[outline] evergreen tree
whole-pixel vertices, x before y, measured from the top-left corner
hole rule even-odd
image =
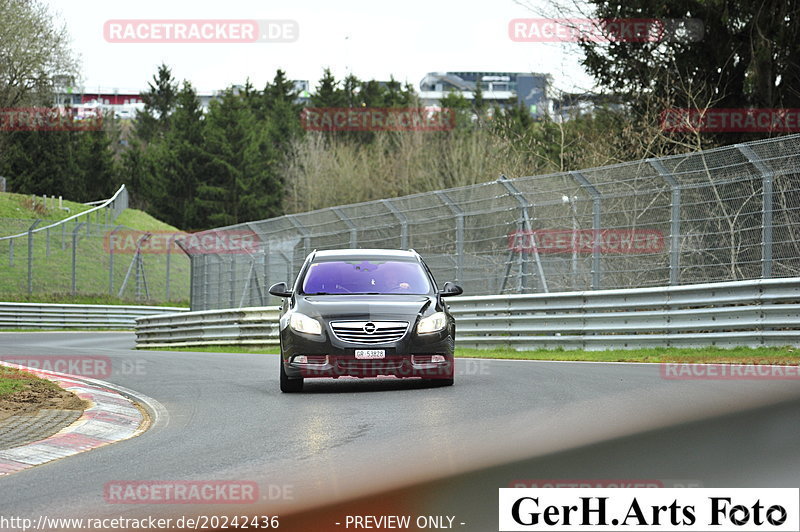
[[[311,95],[311,106],[322,108],[340,108],[346,106],[347,98],[344,91],[339,87],[339,83],[328,68],[326,68],[315,93]]]
[[[136,133],[139,139],[145,142],[150,142],[157,136],[166,133],[169,129],[170,116],[175,108],[178,90],[178,82],[173,78],[170,68],[162,63],[158,68],[157,74],[153,76],[153,81],[148,83],[149,91],[141,94],[145,107],[143,111],[138,111],[136,115]]]

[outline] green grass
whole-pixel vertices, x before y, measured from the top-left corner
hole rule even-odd
[[[800,349],[789,346],[784,347],[756,348],[741,347],[725,349],[713,347],[697,348],[656,348],[621,350],[592,351],[574,350],[544,350],[517,351],[509,348],[495,349],[477,349],[457,348],[456,357],[490,358],[495,359],[582,361],[601,362],[642,362],[659,363],[666,362],[689,363],[742,363],[765,364],[797,364],[800,360]]]
[[[243,346],[200,346],[198,347],[180,347],[158,348],[149,348],[143,347],[142,350],[172,351],[181,352],[200,352],[223,353],[246,354],[278,354],[280,351],[278,346],[265,346],[261,347],[255,346],[251,347]]]
[[[36,294],[29,296],[26,294],[10,294],[1,296],[3,301],[10,302],[45,303],[64,304],[99,305],[141,305],[142,301],[138,301],[133,298],[120,298],[106,294],[81,294],[73,295],[66,293],[50,293],[46,294]],[[171,306],[189,308],[189,302],[187,298],[186,300],[171,300],[167,306]]]
[[[14,241],[13,248],[9,241],[0,241],[0,301],[90,304],[132,304],[188,306],[190,264],[187,256],[179,251],[168,256],[164,254],[143,254],[147,285],[151,297],[137,298],[135,268],[133,269],[123,294],[118,295],[133,258],[133,252],[113,254],[113,286],[109,292],[109,277],[111,273],[111,257],[107,250],[106,235],[115,226],[105,226],[105,213],[92,215],[91,224],[77,230],[75,221],[34,235],[32,252],[33,262],[32,274],[33,286],[32,294],[28,295],[28,239],[24,237]],[[15,217],[28,216],[27,220],[13,220],[0,217],[0,235],[9,235],[25,231],[39,214],[33,210],[17,210],[22,203],[30,202],[29,197],[15,194],[0,194],[0,214],[13,212]],[[141,211],[127,208],[114,223],[140,231],[177,231],[174,227],[160,221]],[[72,295],[73,234],[76,230],[75,277],[76,295]],[[170,295],[166,297],[166,268],[168,259],[170,263]]]
[[[58,207],[58,199],[53,205],[49,197],[45,206],[42,197],[37,197],[32,201],[29,195],[10,193],[0,193],[0,218],[8,218],[22,220],[29,220],[42,219],[51,222],[58,221],[91,208],[91,206],[64,200],[62,205],[70,210],[63,210]],[[0,235],[15,234],[4,231],[5,227],[0,227]],[[22,228],[23,232],[27,227]]]
[[[142,211],[134,209],[126,209],[116,219],[115,224],[124,226],[144,231],[175,231],[176,228],[166,223],[161,221]]]
[[[571,350],[542,350],[518,351],[511,349],[477,349],[457,348],[455,356],[461,358],[474,358],[528,360],[582,361],[593,362],[643,362],[660,363],[664,362],[687,363],[740,363],[763,364],[798,364],[800,360],[800,348],[788,347],[750,348],[742,347],[730,349],[723,349],[711,347],[703,348],[675,348],[593,351]],[[229,346],[211,346],[203,347],[158,348],[154,350],[173,351],[186,351],[224,353],[265,353],[272,354],[280,352],[277,346],[253,347]]]
[[[14,393],[22,389],[25,385],[26,380],[34,379],[35,377],[27,373],[15,369],[3,366],[0,366],[0,397]]]

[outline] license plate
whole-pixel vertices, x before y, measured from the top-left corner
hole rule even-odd
[[[355,359],[381,359],[385,358],[385,350],[355,350]]]

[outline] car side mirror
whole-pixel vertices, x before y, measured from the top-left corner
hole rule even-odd
[[[288,288],[285,282],[281,282],[273,285],[269,288],[269,293],[274,296],[279,297],[286,298],[291,297],[292,293]]]
[[[455,296],[463,294],[463,289],[459,286],[451,282],[446,282],[439,294],[443,297]]]

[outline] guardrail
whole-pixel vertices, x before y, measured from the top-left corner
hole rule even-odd
[[[199,311],[140,318],[136,319],[137,347],[181,347],[215,345],[279,345],[278,322],[280,312],[279,307],[250,307],[239,309]]]
[[[112,217],[112,223],[121,212],[127,208],[128,202],[128,193],[124,183],[111,198],[97,202],[94,202],[97,206],[46,226],[37,227],[38,220],[33,224],[29,230],[14,235],[4,236],[0,237],[0,241],[19,239],[43,231],[60,226],[65,226],[69,222],[85,216],[88,221],[90,215],[95,214],[96,218],[101,210],[111,205],[114,205],[118,198],[122,199],[122,204],[114,209],[115,213]]]
[[[492,296],[465,296],[447,299],[456,320],[458,347],[485,348],[507,346],[518,349],[555,348],[596,350],[618,348],[720,346],[718,347],[800,345],[800,277],[634,289]],[[278,345],[277,321],[279,314],[278,307],[251,307],[232,310],[203,311],[136,319],[137,345],[143,347],[221,345]]]
[[[167,314],[173,314],[189,310],[177,307],[97,305],[55,304],[31,303],[14,303],[0,302],[0,329],[16,328],[50,329],[54,328],[87,329],[99,328],[132,329],[136,324],[135,319],[144,316]]]

